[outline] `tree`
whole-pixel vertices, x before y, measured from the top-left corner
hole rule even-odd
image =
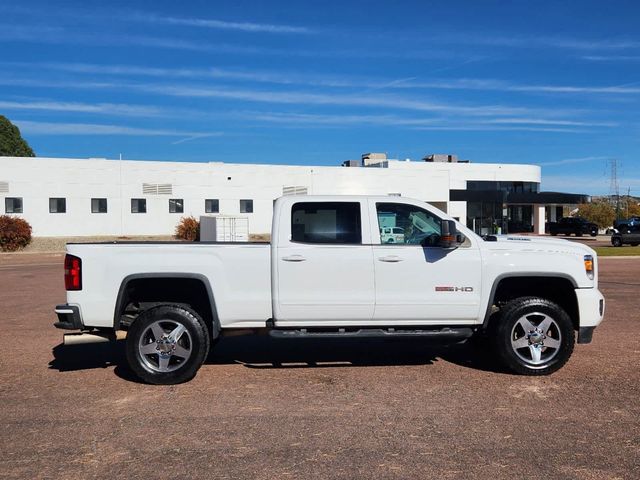
[[[612,226],[616,216],[615,207],[605,200],[595,200],[590,203],[586,203],[578,205],[578,215],[583,218],[598,225],[601,228],[606,228]]]
[[[35,157],[35,154],[29,145],[22,137],[20,131],[17,126],[13,125],[6,117],[0,115],[0,156],[31,157]]]

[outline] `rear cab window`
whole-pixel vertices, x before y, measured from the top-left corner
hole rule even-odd
[[[361,209],[359,202],[299,202],[292,205],[291,216],[291,241],[301,243],[324,244],[346,244],[357,245],[362,244],[362,232]]]

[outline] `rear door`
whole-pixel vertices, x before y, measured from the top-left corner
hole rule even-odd
[[[274,275],[277,281],[274,303],[276,325],[318,325],[355,324],[369,322],[373,316],[375,296],[373,263],[367,202],[353,201],[298,201],[293,203],[288,212],[282,212],[279,227],[281,231],[276,250]]]
[[[373,238],[376,301],[374,320],[387,324],[399,323],[410,324],[453,324],[476,323],[479,314],[481,287],[481,258],[478,246],[468,239],[463,245],[453,249],[444,249],[437,246],[441,227],[441,217],[425,208],[415,205],[402,203],[370,200],[371,218],[403,229],[403,236],[393,243],[385,242],[383,238]],[[379,228],[373,225],[372,234]]]

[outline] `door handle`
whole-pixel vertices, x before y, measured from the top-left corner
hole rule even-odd
[[[391,255],[387,256],[379,257],[379,260],[385,262],[394,263],[401,262],[403,259],[401,257],[394,255]]]
[[[301,262],[306,260],[306,258],[301,255],[292,255],[283,257],[282,258],[283,261],[292,262]]]

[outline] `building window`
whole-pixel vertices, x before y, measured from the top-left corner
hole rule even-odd
[[[184,200],[182,199],[169,199],[169,212],[172,213],[183,213],[184,211]]]
[[[66,213],[66,198],[49,198],[49,212],[52,213]]]
[[[107,199],[105,198],[92,198],[91,201],[91,212],[94,213],[107,213]]]
[[[253,213],[253,200],[249,199],[241,199],[240,202],[240,212],[243,213]]]
[[[139,199],[131,199],[131,212],[134,213],[146,213],[147,209],[146,208],[146,199],[141,199],[137,198]]]
[[[5,213],[9,214],[10,213],[23,213],[23,199],[16,197],[6,197],[5,200]]]
[[[217,199],[205,199],[205,213],[219,213],[219,200]]]
[[[292,208],[291,233],[291,241],[296,242],[326,244],[361,244],[361,233],[360,204],[356,202],[305,202],[294,204]]]

